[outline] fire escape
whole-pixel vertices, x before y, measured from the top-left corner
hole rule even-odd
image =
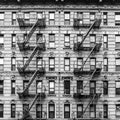
[[[77,90],[77,92],[74,91],[73,97],[76,99],[82,100],[89,99],[89,101],[86,107],[84,108],[80,118],[82,120],[94,120],[92,119],[99,120],[96,118],[89,118],[89,119],[84,117],[84,115],[88,108],[92,103],[96,103],[99,98],[100,98],[101,94],[101,89],[100,87],[97,91],[97,94],[96,92],[90,93],[85,93],[84,91],[89,85],[90,81],[92,81],[94,77],[96,77],[100,75],[101,71],[101,65],[96,65],[94,69],[89,70],[85,70],[84,67],[86,63],[93,53],[95,54],[100,51],[100,50],[102,43],[94,43],[94,45],[89,47],[87,47],[83,46],[83,43],[86,39],[92,29],[99,29],[101,23],[101,19],[99,18],[95,19],[93,23],[91,24],[80,24],[80,23],[79,19],[75,18],[74,20],[74,24],[73,25],[75,29],[78,28],[76,29],[83,28],[88,28],[88,30],[86,34],[84,36],[81,42],[76,41],[75,43],[74,41],[74,46],[73,48],[75,52],[85,51],[89,51],[87,58],[83,62],[81,67],[79,69],[77,65],[77,63],[74,67],[74,74],[77,76],[90,75],[90,80],[84,85],[82,90],[80,91]],[[100,38],[101,40],[101,37]]]
[[[43,29],[41,28],[45,28],[46,24],[45,23],[45,18],[40,19],[36,19],[38,20],[33,24],[28,23],[23,19],[25,18],[20,18],[19,15],[17,19],[19,24],[20,29],[30,28],[30,30],[25,39],[23,40],[18,39],[18,42],[17,43],[19,47],[20,51],[32,50],[31,54],[30,55],[26,61],[18,61],[17,68],[20,74],[20,75],[24,75],[25,76],[27,74],[31,75],[31,77],[27,85],[23,90],[24,91],[18,91],[18,94],[20,99],[24,99],[32,97],[34,97],[33,100],[30,105],[29,108],[22,112],[25,113],[22,116],[21,120],[31,120],[32,118],[30,114],[30,111],[33,106],[36,102],[37,100],[40,101],[44,99],[45,99],[46,95],[45,94],[45,87],[43,86],[41,86],[41,88],[38,92],[34,94],[29,92],[28,91],[31,85],[35,79],[38,75],[41,76],[43,76],[45,73],[45,63],[42,59],[41,66],[39,67],[34,68],[36,69],[29,69],[30,63],[35,56],[38,52],[41,53],[43,51],[45,51],[45,41],[42,37],[42,41],[41,39],[40,42],[37,42],[36,45],[31,46],[29,45],[30,39],[36,30],[38,28]],[[38,39],[37,41],[39,41]]]

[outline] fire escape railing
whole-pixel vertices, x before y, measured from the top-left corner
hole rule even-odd
[[[25,18],[20,18],[18,15],[17,21],[18,19],[19,26],[22,30],[22,28],[31,27],[31,28],[25,39],[22,41],[21,41],[18,36],[18,42],[17,42],[20,49],[21,50],[25,51],[26,49],[26,48],[30,47],[30,48],[33,46],[28,45],[30,41],[30,39],[38,27],[39,28],[44,28],[46,27],[45,18],[40,19],[36,19],[38,20],[33,24],[28,23],[23,19]],[[36,46],[34,46],[32,50],[33,50],[29,57],[25,62],[24,64],[24,61],[18,61],[17,68],[20,74],[26,74],[27,69],[30,63],[34,57],[38,52],[45,51],[45,43],[44,41],[40,41]],[[27,86],[25,87],[23,91],[18,91],[18,94],[20,98],[30,97],[30,92],[29,94],[28,90],[35,79],[37,75],[38,75],[42,76],[45,72],[45,63],[42,59],[42,64],[37,67],[36,66],[36,70],[33,70],[33,74],[32,75]],[[45,94],[45,86],[43,91],[43,87],[42,90],[33,95],[34,97],[34,98],[29,108],[30,109],[28,109],[23,112],[27,113],[22,115],[24,116],[20,119],[22,120],[31,120],[31,118],[30,111],[33,106],[38,99],[39,97],[40,99],[40,100],[45,98],[46,97]],[[22,62],[22,64],[19,64],[19,62]],[[32,72],[29,72],[29,74],[32,73]]]

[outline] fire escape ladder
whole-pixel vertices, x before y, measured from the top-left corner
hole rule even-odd
[[[81,66],[80,70],[83,69],[84,66],[90,56],[94,50],[97,44],[96,43],[90,52],[88,56],[82,65],[82,68]]]
[[[83,112],[81,117],[83,117],[83,116],[85,113],[90,104],[93,102],[96,96],[96,94],[94,94],[94,95],[91,99],[89,103],[86,107],[84,111]]]
[[[36,29],[38,24],[38,19],[34,25],[33,25],[28,34],[26,37],[26,39],[24,41],[24,45],[26,45],[30,39],[32,35]]]
[[[25,63],[23,67],[23,70],[25,70],[34,56],[36,53],[38,49],[38,46],[36,46],[31,54],[29,58]]]
[[[78,48],[81,46],[88,35],[90,31],[91,31],[95,24],[96,24],[97,20],[95,20],[92,25],[91,25],[89,29],[85,35],[82,40],[78,46]]]
[[[38,95],[37,93],[31,104],[28,111],[29,112],[35,103],[39,96],[39,92]]]
[[[33,82],[35,79],[36,75],[37,75],[39,70],[36,70],[34,74],[32,76],[27,86],[23,91],[23,94],[28,90],[30,86]]]

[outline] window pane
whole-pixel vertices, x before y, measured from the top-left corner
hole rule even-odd
[[[65,13],[65,19],[69,20],[70,18],[70,13]]]
[[[51,13],[49,14],[50,16],[49,15],[50,19],[54,19],[55,15],[54,17],[54,13]]]
[[[4,18],[4,13],[0,13],[0,19],[3,20]]]
[[[29,17],[29,13],[25,13],[24,15],[25,19],[29,19],[30,15]]]
[[[14,20],[15,18],[16,20],[16,13],[14,13],[12,15]]]
[[[0,44],[3,44],[4,43],[4,39],[3,35],[0,35]]]
[[[42,12],[41,12],[37,13],[38,20],[39,19],[43,18],[42,17]]]
[[[54,88],[54,82],[50,82],[50,88]]]
[[[115,15],[115,20],[120,20],[120,15]]]
[[[120,65],[120,59],[116,59],[116,65]]]
[[[120,35],[116,35],[116,42],[120,42]]]
[[[0,64],[3,64],[3,58],[0,58]]]
[[[120,88],[120,82],[116,82],[116,88]]]
[[[90,35],[90,42],[94,42],[94,44],[96,40],[95,39],[95,35]]]

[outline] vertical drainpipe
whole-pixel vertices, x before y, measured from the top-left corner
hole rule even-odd
[[[58,55],[59,53],[59,67],[58,72],[59,70],[58,75],[58,80],[59,78],[58,85],[58,113],[59,111],[58,115],[60,119],[61,118],[60,111],[60,103],[61,105],[60,101],[61,103],[60,98],[60,77],[61,77],[60,73],[61,75],[60,70],[60,65],[61,67],[60,62],[61,64],[60,59],[60,40],[61,36],[60,33],[61,25],[60,21],[61,23],[60,18],[60,14],[61,12],[59,10],[59,27],[58,25],[59,33],[59,38],[58,36],[59,40],[58,38],[59,44],[59,48],[58,53],[59,51]]]

